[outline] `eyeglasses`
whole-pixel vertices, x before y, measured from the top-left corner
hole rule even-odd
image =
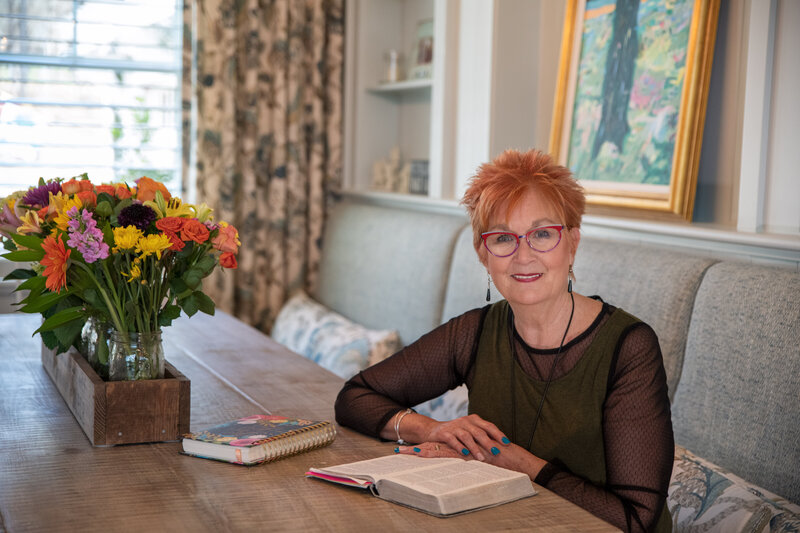
[[[497,257],[507,257],[515,253],[519,245],[520,239],[524,238],[528,244],[533,250],[544,253],[553,250],[560,242],[563,225],[554,225],[535,228],[523,235],[518,235],[511,232],[503,232],[495,231],[482,233],[481,237],[487,250],[493,255]]]

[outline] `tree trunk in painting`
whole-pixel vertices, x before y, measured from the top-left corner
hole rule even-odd
[[[636,58],[638,53],[637,19],[640,0],[617,0],[613,20],[613,31],[607,54],[605,73],[602,91],[602,111],[601,118],[592,149],[592,159],[596,158],[604,142],[613,143],[622,153],[624,140],[630,128],[627,119],[627,113],[631,91]]]

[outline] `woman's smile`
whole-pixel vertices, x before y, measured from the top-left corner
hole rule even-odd
[[[512,274],[511,277],[516,280],[522,282],[532,282],[536,281],[541,278],[542,274],[540,272],[535,274]]]

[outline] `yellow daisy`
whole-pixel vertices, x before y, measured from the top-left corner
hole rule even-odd
[[[136,252],[142,255],[140,257],[146,257],[155,253],[159,260],[161,257],[161,252],[171,247],[172,243],[166,235],[162,234],[155,235],[148,235],[140,238],[136,245]]]
[[[139,240],[143,235],[143,232],[135,226],[129,225],[128,226],[116,228],[113,229],[115,247],[111,251],[116,252],[120,250],[129,250],[134,248],[137,244]]]
[[[51,195],[51,201],[56,201],[56,210],[57,214],[54,220],[55,224],[60,230],[65,232],[68,231],[68,223],[70,219],[67,213],[72,207],[76,207],[80,210],[83,205],[81,199],[76,196],[70,199],[66,197],[58,198],[61,194],[60,192],[58,196]]]
[[[128,278],[128,282],[132,282],[141,275],[141,271],[138,265],[134,264],[131,269],[129,273],[122,272],[123,275],[127,278]]]

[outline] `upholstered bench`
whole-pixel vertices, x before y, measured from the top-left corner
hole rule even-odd
[[[677,530],[754,531],[800,531],[800,377],[800,274],[795,270],[715,259],[684,250],[583,236],[576,258],[576,290],[587,295],[598,295],[649,323],[658,334],[667,374],[677,446],[668,503]],[[305,333],[292,333],[298,310],[287,306],[275,326],[289,346],[345,377],[383,357],[458,314],[486,304],[487,276],[475,253],[468,219],[457,210],[422,204],[403,207],[350,198],[338,204],[327,225],[317,291],[310,298],[301,295],[291,304],[320,319],[315,325],[306,320]],[[416,408],[441,420],[466,414],[466,390],[462,387]]]

